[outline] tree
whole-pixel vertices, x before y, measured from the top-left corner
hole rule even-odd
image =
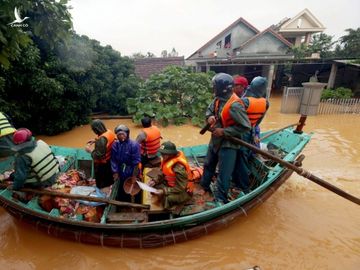
[[[349,33],[348,34],[343,36],[339,39],[340,43],[336,48],[336,55],[341,57],[350,58],[360,58],[360,28],[354,29],[349,28],[351,29],[349,29],[344,30]]]
[[[37,41],[38,45],[47,46],[53,48],[55,44],[66,41],[69,36],[72,27],[71,16],[66,5],[68,0],[53,1],[49,0],[14,0],[12,1],[2,1],[1,5],[2,13],[0,17],[0,65],[6,68],[9,68],[11,60],[15,60],[20,54],[22,49],[28,45],[33,41]],[[28,23],[24,24],[25,26],[16,27],[8,24],[14,20],[14,10],[16,7],[20,11],[22,17],[29,17]]]
[[[332,41],[333,37],[324,33],[319,33],[321,34],[313,35],[312,40],[308,48],[309,52],[312,53],[320,53],[320,57],[323,58],[328,58],[334,55],[332,50],[333,46],[336,42]]]
[[[189,69],[175,66],[171,66],[164,69],[161,73],[152,75],[149,79],[142,84],[135,98],[131,98],[127,100],[128,113],[134,114],[134,121],[139,122],[142,117],[146,115],[153,116],[165,126],[172,122],[175,124],[183,124],[189,117],[194,125],[202,125],[204,121],[204,116],[206,109],[212,98],[212,91],[211,78],[214,73],[197,73],[193,72]]]
[[[328,35],[324,33],[320,33],[320,34],[311,36],[313,37],[309,45],[307,45],[303,43],[299,46],[295,46],[290,49],[296,59],[302,59],[308,57],[312,57],[310,56],[314,53],[320,53],[320,57],[323,58],[327,58],[333,56],[333,53],[332,48],[335,42],[331,41],[333,37]]]

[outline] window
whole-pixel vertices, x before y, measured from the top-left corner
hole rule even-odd
[[[226,36],[224,42],[224,48],[231,48],[231,34],[230,34]]]

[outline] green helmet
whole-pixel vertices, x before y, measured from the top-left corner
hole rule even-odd
[[[252,79],[254,80],[251,81],[249,89],[246,91],[250,92],[250,96],[258,97],[265,97],[266,95],[267,79],[264,77],[258,76]],[[249,94],[248,92],[247,95]]]

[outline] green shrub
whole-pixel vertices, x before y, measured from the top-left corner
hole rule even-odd
[[[352,89],[341,87],[338,88],[334,89],[326,89],[322,92],[321,99],[334,99],[332,98],[339,99],[348,99],[353,97]]]

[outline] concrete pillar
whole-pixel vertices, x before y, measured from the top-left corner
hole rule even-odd
[[[335,81],[337,72],[337,64],[335,63],[332,64],[330,75],[329,78],[327,85],[327,88],[333,88],[334,86]]]
[[[267,99],[270,98],[271,93],[272,83],[274,75],[274,71],[275,67],[273,64],[269,66],[269,68],[267,76],[268,82],[266,92],[266,97]]]
[[[304,86],[304,90],[301,101],[300,110],[300,114],[307,115],[316,115],[318,110],[318,107],[320,102],[321,94],[323,90],[326,85],[326,83],[313,82],[305,82],[301,84]]]

